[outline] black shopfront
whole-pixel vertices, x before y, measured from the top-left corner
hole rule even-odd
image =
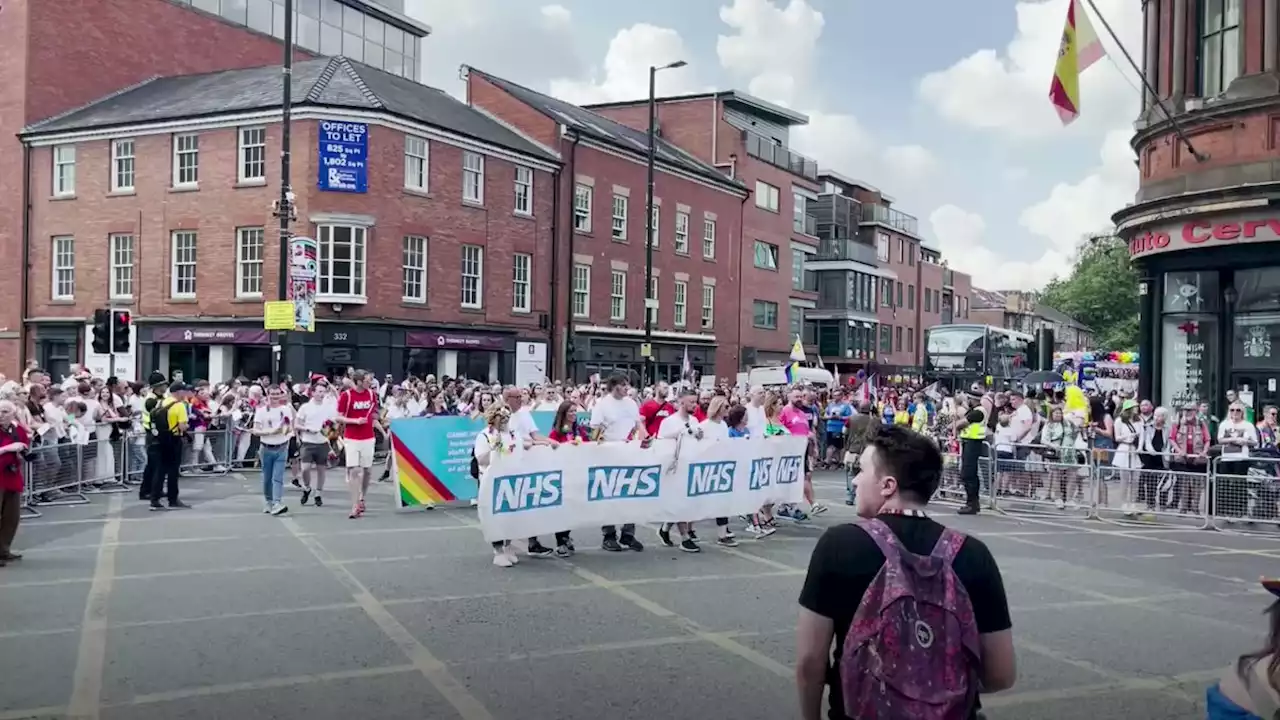
[[[597,373],[603,380],[615,371],[627,374],[633,384],[641,384],[646,371],[641,339],[603,337],[577,331],[573,336],[573,351],[571,355],[570,376],[575,383],[586,383]],[[654,364],[653,371],[657,380],[673,383],[680,381],[686,351],[691,368],[697,377],[714,375],[716,346],[704,343],[686,343],[654,338],[653,344]]]

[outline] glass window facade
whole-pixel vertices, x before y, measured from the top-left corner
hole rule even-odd
[[[1162,290],[1161,347],[1161,404],[1167,407],[1177,407],[1186,403],[1211,401],[1219,369],[1218,337],[1220,332],[1218,315],[1221,297],[1218,273],[1199,271],[1166,273]]]
[[[295,42],[301,48],[324,55],[341,55],[416,81],[420,79],[421,38],[338,0],[295,0]],[[225,20],[283,40],[285,26],[284,0],[171,0],[220,17]],[[380,2],[390,9],[403,12],[399,2]]]

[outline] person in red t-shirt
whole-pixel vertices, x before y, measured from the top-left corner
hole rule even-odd
[[[669,389],[666,383],[656,383],[653,397],[645,401],[640,407],[640,414],[645,426],[646,431],[649,437],[656,437],[660,426],[664,419],[676,413],[676,407],[667,400]]]
[[[16,422],[16,405],[4,400],[0,405],[0,568],[9,562],[21,559],[21,555],[13,552],[11,545],[17,531],[21,516],[22,494],[24,483],[23,471],[25,463],[22,453],[29,449],[30,441],[26,429]]]
[[[337,409],[338,419],[343,425],[343,442],[347,471],[347,479],[353,503],[350,519],[360,518],[365,510],[365,497],[371,480],[375,446],[375,426],[378,421],[378,399],[370,387],[370,375],[364,371],[356,371],[351,376],[352,385],[339,395]]]

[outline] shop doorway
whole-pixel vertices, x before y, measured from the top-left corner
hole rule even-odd
[[[175,374],[181,372],[183,381],[192,382],[198,379],[208,379],[210,347],[206,345],[168,345],[168,352],[169,368],[160,368],[171,380]],[[216,381],[222,381],[228,378],[220,378]]]
[[[1252,407],[1255,417],[1261,417],[1261,410],[1268,405],[1275,405],[1280,406],[1280,370],[1267,371],[1263,370],[1252,370],[1254,371],[1232,373],[1229,387],[1237,392],[1237,396],[1247,401],[1252,392]]]

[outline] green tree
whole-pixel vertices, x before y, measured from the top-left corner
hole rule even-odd
[[[1074,264],[1069,275],[1050,282],[1040,294],[1040,301],[1074,318],[1092,329],[1098,350],[1137,350],[1139,309],[1138,288],[1138,275],[1131,265],[1127,245],[1122,239],[1112,234],[1098,234],[1086,238],[1079,246]]]

